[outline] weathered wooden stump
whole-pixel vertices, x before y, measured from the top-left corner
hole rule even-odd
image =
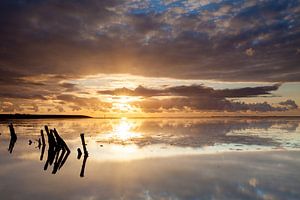
[[[17,136],[14,129],[12,122],[10,125],[9,123],[10,137],[11,135],[10,142],[8,150],[11,154],[13,151],[14,146],[17,140]]]
[[[83,133],[81,134],[80,135],[82,144],[84,153],[84,155],[88,156],[88,152],[86,146],[85,140],[84,137],[84,133]]]

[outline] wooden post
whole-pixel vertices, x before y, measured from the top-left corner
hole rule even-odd
[[[45,128],[47,135],[50,133],[47,125],[45,125]]]
[[[83,133],[81,134],[80,135],[82,144],[84,153],[84,155],[88,156],[88,152],[86,148],[86,145],[84,137],[84,133]]]
[[[16,134],[12,123],[10,123],[9,128],[11,137],[16,138],[17,138],[17,135]]]

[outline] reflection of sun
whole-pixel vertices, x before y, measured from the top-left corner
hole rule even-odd
[[[137,138],[141,137],[141,134],[132,132],[133,124],[129,122],[126,118],[122,118],[120,121],[120,123],[115,127],[114,128],[113,133],[114,133],[113,135],[115,138],[116,139],[124,141],[126,141],[133,138]]]

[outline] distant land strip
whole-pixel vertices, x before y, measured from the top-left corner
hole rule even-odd
[[[0,114],[0,119],[49,119],[66,118],[72,118],[70,119],[79,118],[91,118],[93,117],[82,115],[52,115],[28,114]]]
[[[169,117],[171,116],[165,116],[139,117],[126,117],[124,118],[131,119],[189,119],[214,118],[254,118],[260,119],[269,118],[296,118],[296,119],[300,118],[300,116],[294,115],[261,115],[263,116],[255,115],[235,115],[237,116],[231,115],[226,115],[222,116],[216,115],[214,116],[175,116]],[[91,118],[100,119],[119,119],[124,117],[93,117]]]

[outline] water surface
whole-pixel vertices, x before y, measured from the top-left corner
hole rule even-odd
[[[15,120],[11,121],[5,120],[0,122],[0,199],[172,199],[300,199],[300,130],[299,126],[300,120],[296,118],[211,118],[189,119],[83,119]],[[44,125],[55,128],[68,145],[71,151],[70,155],[64,155],[65,163],[55,166],[55,162],[45,168],[48,155],[48,145],[43,149],[37,147],[37,140]],[[77,148],[82,148],[79,133],[84,133],[90,157],[77,159]],[[11,153],[8,152],[10,137],[8,126],[9,122],[13,122],[18,138]],[[29,139],[34,142],[29,146]]]

